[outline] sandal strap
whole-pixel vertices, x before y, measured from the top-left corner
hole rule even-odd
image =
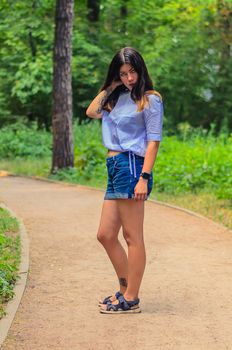
[[[117,299],[121,296],[124,295],[119,291],[115,293],[115,295]]]
[[[119,304],[112,304],[111,302],[107,303],[107,310],[110,311],[110,310],[117,311],[120,309],[124,310],[122,311],[126,311],[128,310],[133,306],[138,304],[139,303],[139,299],[136,299],[132,301],[126,301],[123,295],[122,295],[118,297]]]
[[[110,296],[106,297],[103,301],[103,302],[101,303],[106,304],[112,296],[111,294]]]
[[[113,296],[111,295],[107,297],[103,300],[103,304],[111,303],[110,298]],[[115,295],[117,299],[122,295],[120,291],[119,291],[115,293]]]
[[[129,308],[135,305],[139,304],[140,300],[139,298],[135,299],[136,300],[129,301],[125,300],[124,296],[122,294],[122,298],[120,297],[119,299],[125,303],[129,306]]]
[[[127,304],[129,303],[125,300],[124,296],[121,296],[117,299],[119,300],[119,304],[117,305],[121,304],[123,309],[126,310],[127,310],[131,307]]]

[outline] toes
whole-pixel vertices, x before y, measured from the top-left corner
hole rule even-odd
[[[107,305],[103,304],[102,304],[100,308],[103,310],[106,310],[107,309]]]
[[[115,305],[117,305],[119,303],[118,299],[115,298],[115,300],[110,302],[110,304]],[[104,304],[100,305],[100,308],[103,310],[107,310],[107,304]]]

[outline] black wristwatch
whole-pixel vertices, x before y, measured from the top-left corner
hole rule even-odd
[[[149,180],[150,176],[150,174],[145,172],[142,172],[140,175],[140,177],[145,178],[143,179]]]

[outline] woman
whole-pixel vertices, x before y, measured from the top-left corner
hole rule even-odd
[[[141,312],[139,304],[139,291],[145,267],[146,257],[143,234],[144,204],[151,192],[153,183],[152,169],[154,165],[162,135],[163,106],[160,94],[153,89],[153,85],[142,56],[134,48],[126,47],[116,53],[111,62],[105,82],[99,93],[90,104],[86,112],[87,116],[97,119],[102,118],[102,138],[104,146],[109,149],[106,161],[108,176],[108,183],[105,195],[97,237],[100,242],[104,247],[112,263],[118,278],[120,290],[99,303],[101,313],[136,313]],[[128,247],[128,258],[118,238],[119,231],[122,226],[123,235]]]

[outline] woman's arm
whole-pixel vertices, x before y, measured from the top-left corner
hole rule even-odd
[[[86,115],[91,118],[98,119],[102,118],[102,107],[109,96],[114,90],[117,86],[122,84],[122,82],[120,81],[114,81],[116,82],[112,82],[112,84],[104,90],[99,93],[90,104],[86,111]]]
[[[145,156],[144,161],[142,172],[144,172],[151,173],[155,162],[159,147],[160,141],[148,141],[148,144]],[[141,179],[145,180],[142,178],[141,178]]]
[[[160,142],[162,138],[162,132],[163,110],[163,105],[161,99],[154,95],[149,95],[149,107],[144,109],[144,119],[145,123],[147,140],[148,144],[145,156],[142,172],[151,173],[155,162],[159,147]],[[144,200],[146,197],[148,189],[148,181],[141,176],[136,186],[134,191],[136,200]]]
[[[143,169],[142,167],[142,172],[151,173],[156,159],[159,147],[160,141],[148,141],[148,144],[144,160]],[[148,186],[148,180],[147,180],[142,177],[140,177],[138,182],[134,190],[135,197],[133,198],[136,200],[145,200],[147,194]]]

